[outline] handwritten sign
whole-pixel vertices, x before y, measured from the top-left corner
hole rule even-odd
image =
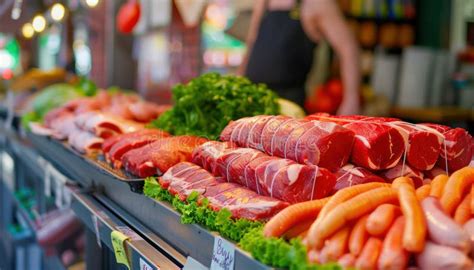
[[[116,260],[117,264],[118,263],[124,264],[128,269],[130,269],[130,265],[128,259],[125,246],[125,241],[129,239],[130,238],[121,232],[115,230],[111,232],[111,240],[113,247]]]
[[[141,258],[140,257],[139,262],[140,270],[155,270],[155,268],[153,268],[153,267],[149,265],[147,261]],[[157,269],[158,270],[160,270],[159,266]]]
[[[212,270],[233,270],[234,266],[235,248],[233,244],[229,242],[218,236],[216,236],[214,242],[212,260],[210,268]]]

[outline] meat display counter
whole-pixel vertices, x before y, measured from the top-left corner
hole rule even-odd
[[[65,185],[63,193],[71,193],[71,207],[77,216],[86,227],[86,261],[87,269],[103,269],[104,258],[116,258],[117,251],[112,244],[113,232],[117,232],[128,240],[122,242],[131,269],[210,269],[213,252],[214,242],[220,239],[219,235],[195,224],[182,224],[180,214],[167,203],[156,201],[141,194],[143,182],[134,184],[118,179],[105,170],[93,164],[85,157],[76,153],[60,142],[49,138],[28,133],[22,136],[17,133],[10,133],[4,139],[8,142],[24,142],[20,148],[17,143],[10,152],[15,156],[20,156],[24,159],[29,157],[21,147],[26,147],[39,155],[35,158],[30,157],[30,166],[25,166],[23,170],[35,170],[44,177],[44,170],[51,167],[65,179],[72,179],[73,186]],[[234,269],[272,269],[255,260],[250,255],[235,245]],[[110,269],[115,269],[116,261],[106,262]]]

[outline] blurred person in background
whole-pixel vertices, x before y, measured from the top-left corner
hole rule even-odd
[[[344,90],[344,98],[338,110],[338,114],[346,115],[359,113],[360,106],[359,101],[360,70],[359,63],[359,49],[355,38],[346,23],[336,1],[332,0],[255,0],[254,7],[247,38],[247,54],[238,73],[245,75],[255,83],[264,83],[277,92],[280,97],[290,100],[303,107],[305,99],[305,83],[313,62],[314,49],[318,41],[326,39],[339,57],[341,69],[340,71]]]

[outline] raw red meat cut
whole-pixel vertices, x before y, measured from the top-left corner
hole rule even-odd
[[[153,143],[159,139],[171,136],[169,134],[161,130],[157,129],[144,129],[134,132],[116,136],[119,137],[118,141],[113,137],[113,141],[117,142],[111,146],[110,145],[110,150],[104,153],[107,160],[113,164],[116,169],[121,168],[121,159],[124,154],[129,151],[133,149],[139,148],[147,144]],[[109,147],[110,143],[106,146]]]
[[[343,125],[350,123],[365,122],[369,122],[385,124],[398,130],[404,139],[404,147],[406,156],[405,161],[413,167],[419,170],[429,170],[434,167],[438,158],[443,140],[443,135],[435,129],[422,125],[417,125],[401,121],[397,118],[377,117],[370,117],[358,115],[342,116],[331,116],[327,114],[316,114],[317,117],[325,120],[330,119],[330,121]]]
[[[374,170],[379,170],[391,168],[397,165],[403,154],[405,149],[405,142],[401,133],[395,128],[391,127],[380,121],[369,121],[359,120],[364,116],[347,116],[348,120],[343,117],[332,116],[322,113],[307,116],[306,119],[311,120],[327,121],[339,124],[355,133],[355,141],[352,149],[351,160],[355,165]]]
[[[394,180],[399,177],[404,176],[410,177],[412,179],[415,186],[417,188],[423,185],[424,176],[422,172],[414,168],[407,164],[403,165],[401,162],[394,167],[385,171],[381,172],[380,174],[386,181],[391,183]]]
[[[192,156],[192,162],[200,166],[208,171],[213,173],[215,172],[216,162],[217,158],[221,156],[225,150],[238,147],[234,143],[228,142],[221,143],[216,141],[210,141],[201,145],[194,150]]]
[[[291,159],[303,164],[312,164],[327,168],[334,171],[347,163],[354,139],[354,133],[351,131],[333,123],[295,119],[285,116],[257,116],[244,118],[231,122],[223,131],[220,136],[221,140],[233,142],[242,147],[248,147],[263,151],[270,155]]]
[[[374,174],[368,170],[362,167],[356,167],[351,164],[347,164],[347,165],[338,170],[335,174],[336,178],[336,183],[332,193],[334,193],[341,189],[355,185],[367,183],[372,182],[385,182],[384,179]]]
[[[230,210],[234,218],[244,218],[252,220],[264,220],[268,219],[287,206],[287,203],[271,198],[259,195],[248,189],[233,183],[225,183],[217,181],[215,177],[207,171],[198,166],[188,162],[183,162],[177,164],[169,169],[159,180],[161,186],[168,189],[170,193],[178,196],[181,200],[185,200],[193,191],[197,192],[203,197],[209,199],[209,205],[212,209],[217,210],[224,208]]]
[[[160,139],[150,144],[129,151],[122,156],[122,163],[126,170],[135,175],[142,177],[146,177],[154,175],[160,175],[167,171],[171,167],[176,164],[183,161],[190,161],[192,153],[194,149],[207,141],[206,139],[194,136],[177,136],[175,137],[169,137]]]
[[[431,128],[435,129],[443,134],[444,138],[444,142],[442,146],[441,145],[441,150],[437,164],[437,166],[442,168],[446,170],[450,173],[469,165],[473,157],[474,151],[473,139],[471,135],[465,130],[461,128],[451,128],[447,126],[440,125],[434,124],[421,124]]]
[[[326,169],[313,165],[307,165],[299,164],[294,161],[277,157],[269,156],[257,150],[249,148],[225,149],[216,160],[214,175],[222,176],[225,181],[241,184],[255,191],[259,194],[270,196],[291,203],[321,198],[326,196],[333,189],[335,182],[335,176]],[[221,148],[217,142],[212,145],[217,149],[213,151],[218,153]]]
[[[406,141],[406,162],[411,166],[419,170],[431,170],[435,165],[441,150],[441,147],[443,140],[442,134],[435,130],[426,126],[413,124],[400,121],[387,122],[387,124],[395,128],[397,128],[404,137]]]
[[[215,170],[212,172],[216,175],[222,176],[226,181],[230,182],[234,182],[248,187],[244,178],[243,175],[245,168],[249,162],[259,157],[266,156],[264,153],[254,149],[248,148],[239,148],[235,149],[226,151],[221,155],[217,158],[216,163]]]

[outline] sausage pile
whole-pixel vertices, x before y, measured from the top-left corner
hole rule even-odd
[[[410,177],[399,177],[390,184],[377,182],[362,184],[342,189],[330,197],[291,205],[272,218],[264,227],[264,236],[271,237],[302,238],[308,250],[308,259],[314,264],[336,262],[345,267],[354,267],[358,269],[405,269],[412,266],[427,270],[446,269],[473,269],[474,235],[474,167],[466,167],[454,172],[451,176],[439,175],[430,182],[416,188]]]

